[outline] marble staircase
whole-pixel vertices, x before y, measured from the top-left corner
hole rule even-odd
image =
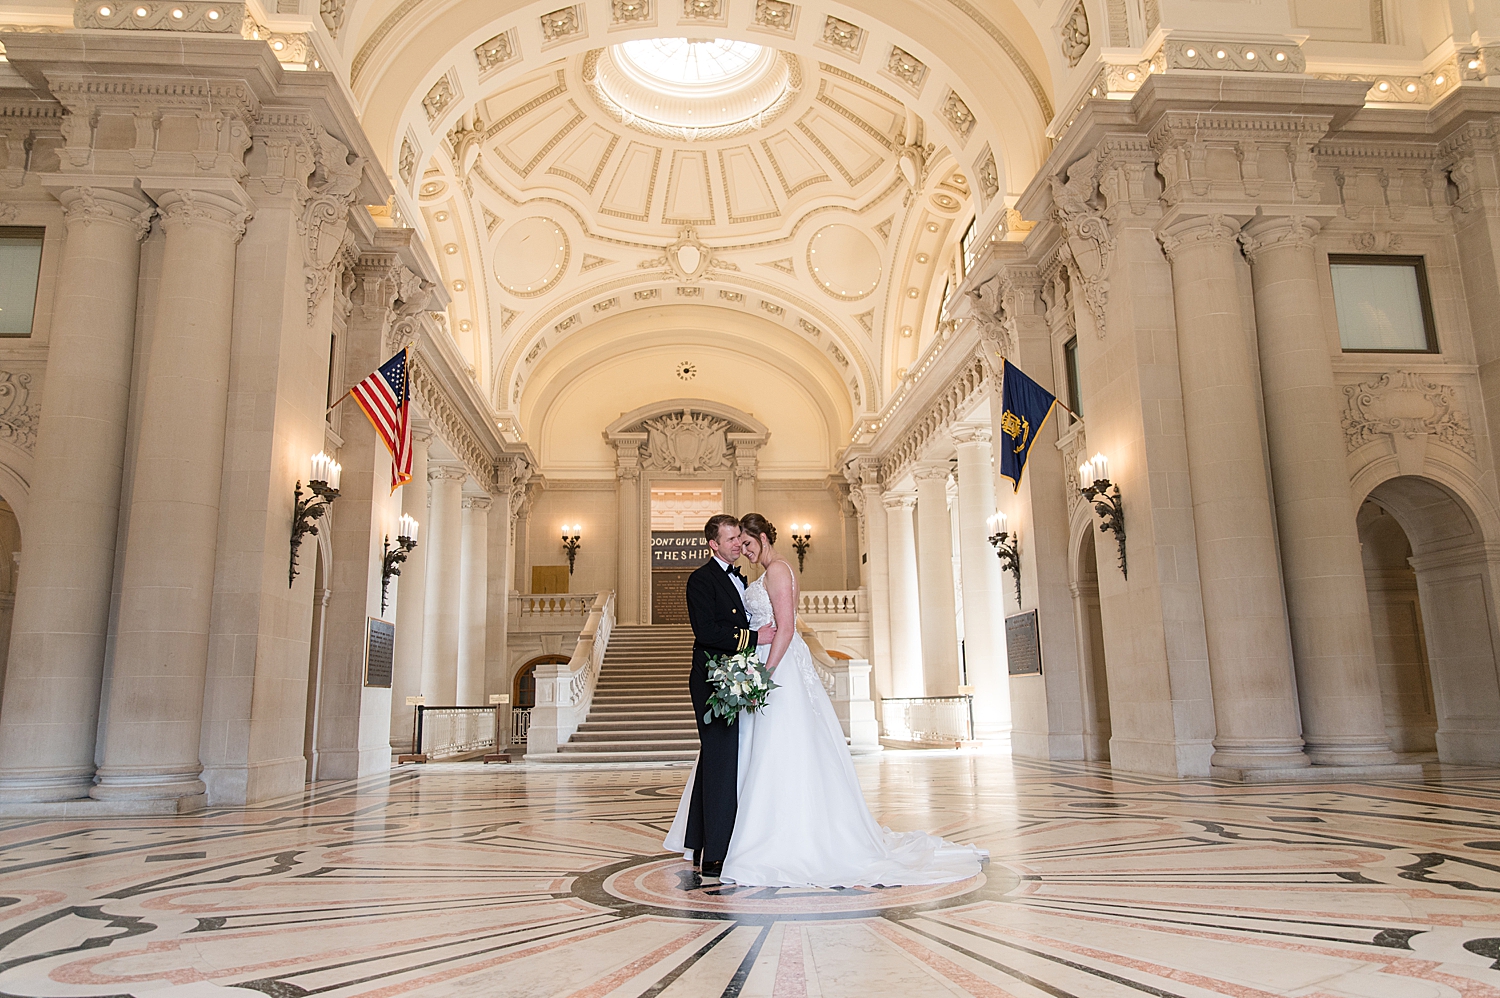
[[[617,625],[612,631],[587,718],[576,732],[547,762],[560,763],[643,762],[693,761],[699,748],[688,683],[692,649],[692,631],[687,625]]]

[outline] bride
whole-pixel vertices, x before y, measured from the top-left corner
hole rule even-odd
[[[743,553],[765,573],[745,590],[744,601],[751,629],[784,620],[771,644],[757,649],[777,684],[760,713],[739,715],[738,814],[721,878],[738,885],[846,887],[936,884],[966,879],[978,873],[989,854],[979,847],[958,845],[920,831],[896,833],[877,824],[864,801],[841,726],[813,664],[811,652],[795,626],[798,585],[789,563],[775,551],[776,527],[758,513],[742,517]],[[664,847],[682,852],[694,768]]]

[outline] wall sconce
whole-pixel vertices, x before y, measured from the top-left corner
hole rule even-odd
[[[1019,532],[1008,532],[1007,527],[1007,515],[1002,512],[997,512],[987,519],[991,532],[988,539],[995,549],[1003,570],[1009,571],[1013,577],[1017,599],[1018,609],[1021,604],[1021,570],[1019,552]]]
[[[327,513],[333,501],[338,498],[342,466],[322,451],[311,457],[311,472],[308,486],[310,493],[304,500],[301,480],[297,480],[294,490],[294,516],[290,539],[289,589],[291,588],[298,573],[299,548],[304,536],[319,532],[315,522]]]
[[[794,522],[791,526],[793,533],[793,546],[798,558],[798,570],[800,574],[804,569],[806,554],[810,547],[812,538],[811,531],[811,524],[804,524],[799,528]]]
[[[1091,502],[1100,518],[1100,532],[1114,532],[1118,543],[1119,566],[1123,577],[1128,578],[1126,555],[1126,531],[1120,490],[1117,485],[1113,485],[1108,476],[1108,461],[1101,452],[1079,466],[1080,493],[1086,501]]]
[[[381,611],[383,617],[387,606],[387,594],[390,579],[400,575],[400,565],[406,561],[411,551],[417,547],[416,537],[419,523],[407,514],[402,514],[398,522],[398,533],[397,544],[393,549],[388,535],[384,538],[383,547]]]
[[[570,576],[574,573],[576,556],[581,546],[581,525],[575,524],[571,527],[572,533],[570,537],[568,524],[563,524],[562,529],[562,544],[568,560]]]

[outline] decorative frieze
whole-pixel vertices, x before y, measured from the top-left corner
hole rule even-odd
[[[1477,453],[1473,432],[1467,415],[1457,407],[1458,392],[1454,387],[1430,381],[1418,372],[1397,371],[1383,373],[1365,382],[1344,386],[1346,405],[1343,421],[1347,448],[1351,453],[1383,434],[1398,436],[1429,435],[1475,460]]]
[[[240,35],[246,16],[246,4],[235,0],[173,0],[169,3],[158,0],[131,0],[122,4],[111,0],[75,0],[73,15],[74,26],[78,28],[167,31]]]
[[[1153,72],[1177,70],[1202,70],[1300,74],[1306,71],[1306,61],[1300,47],[1290,39],[1274,42],[1237,42],[1190,39],[1174,36],[1167,39],[1148,62]]]

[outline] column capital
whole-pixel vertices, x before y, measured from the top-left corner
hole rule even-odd
[[[1243,227],[1239,237],[1247,258],[1253,265],[1263,251],[1286,248],[1311,250],[1321,227],[1320,220],[1302,215],[1286,215],[1282,216],[1258,216]]]
[[[1157,236],[1169,261],[1175,262],[1179,254],[1190,253],[1194,250],[1213,247],[1232,247],[1240,234],[1240,223],[1232,217],[1223,213],[1179,218],[1165,228],[1157,231]]]
[[[462,508],[467,509],[471,509],[484,511],[490,509],[493,503],[493,497],[486,495],[464,495],[462,498]]]
[[[429,445],[434,435],[434,431],[431,422],[423,417],[412,417],[412,435],[415,442]]]
[[[132,190],[81,185],[54,191],[54,195],[63,206],[65,220],[70,226],[79,225],[86,227],[98,220],[133,227],[137,239],[144,239],[150,230],[152,220],[158,211],[151,202]]]
[[[462,483],[468,476],[467,470],[461,465],[457,464],[431,463],[428,470],[429,481],[435,483],[443,481],[449,481]]]
[[[913,476],[919,483],[935,481],[945,483],[952,474],[952,467],[946,462],[937,464],[921,466],[914,469]]]
[[[202,224],[218,225],[231,233],[236,243],[244,236],[248,223],[253,216],[253,204],[238,186],[216,187],[212,189],[174,188],[158,192],[155,196],[163,226],[169,230],[176,228],[186,229]]]
[[[952,428],[950,432],[956,445],[963,445],[976,443],[989,444],[992,439],[992,429],[986,426],[960,425]]]
[[[882,496],[883,505],[889,510],[905,509],[909,510],[914,509],[917,501],[916,495],[911,493],[888,493]]]

